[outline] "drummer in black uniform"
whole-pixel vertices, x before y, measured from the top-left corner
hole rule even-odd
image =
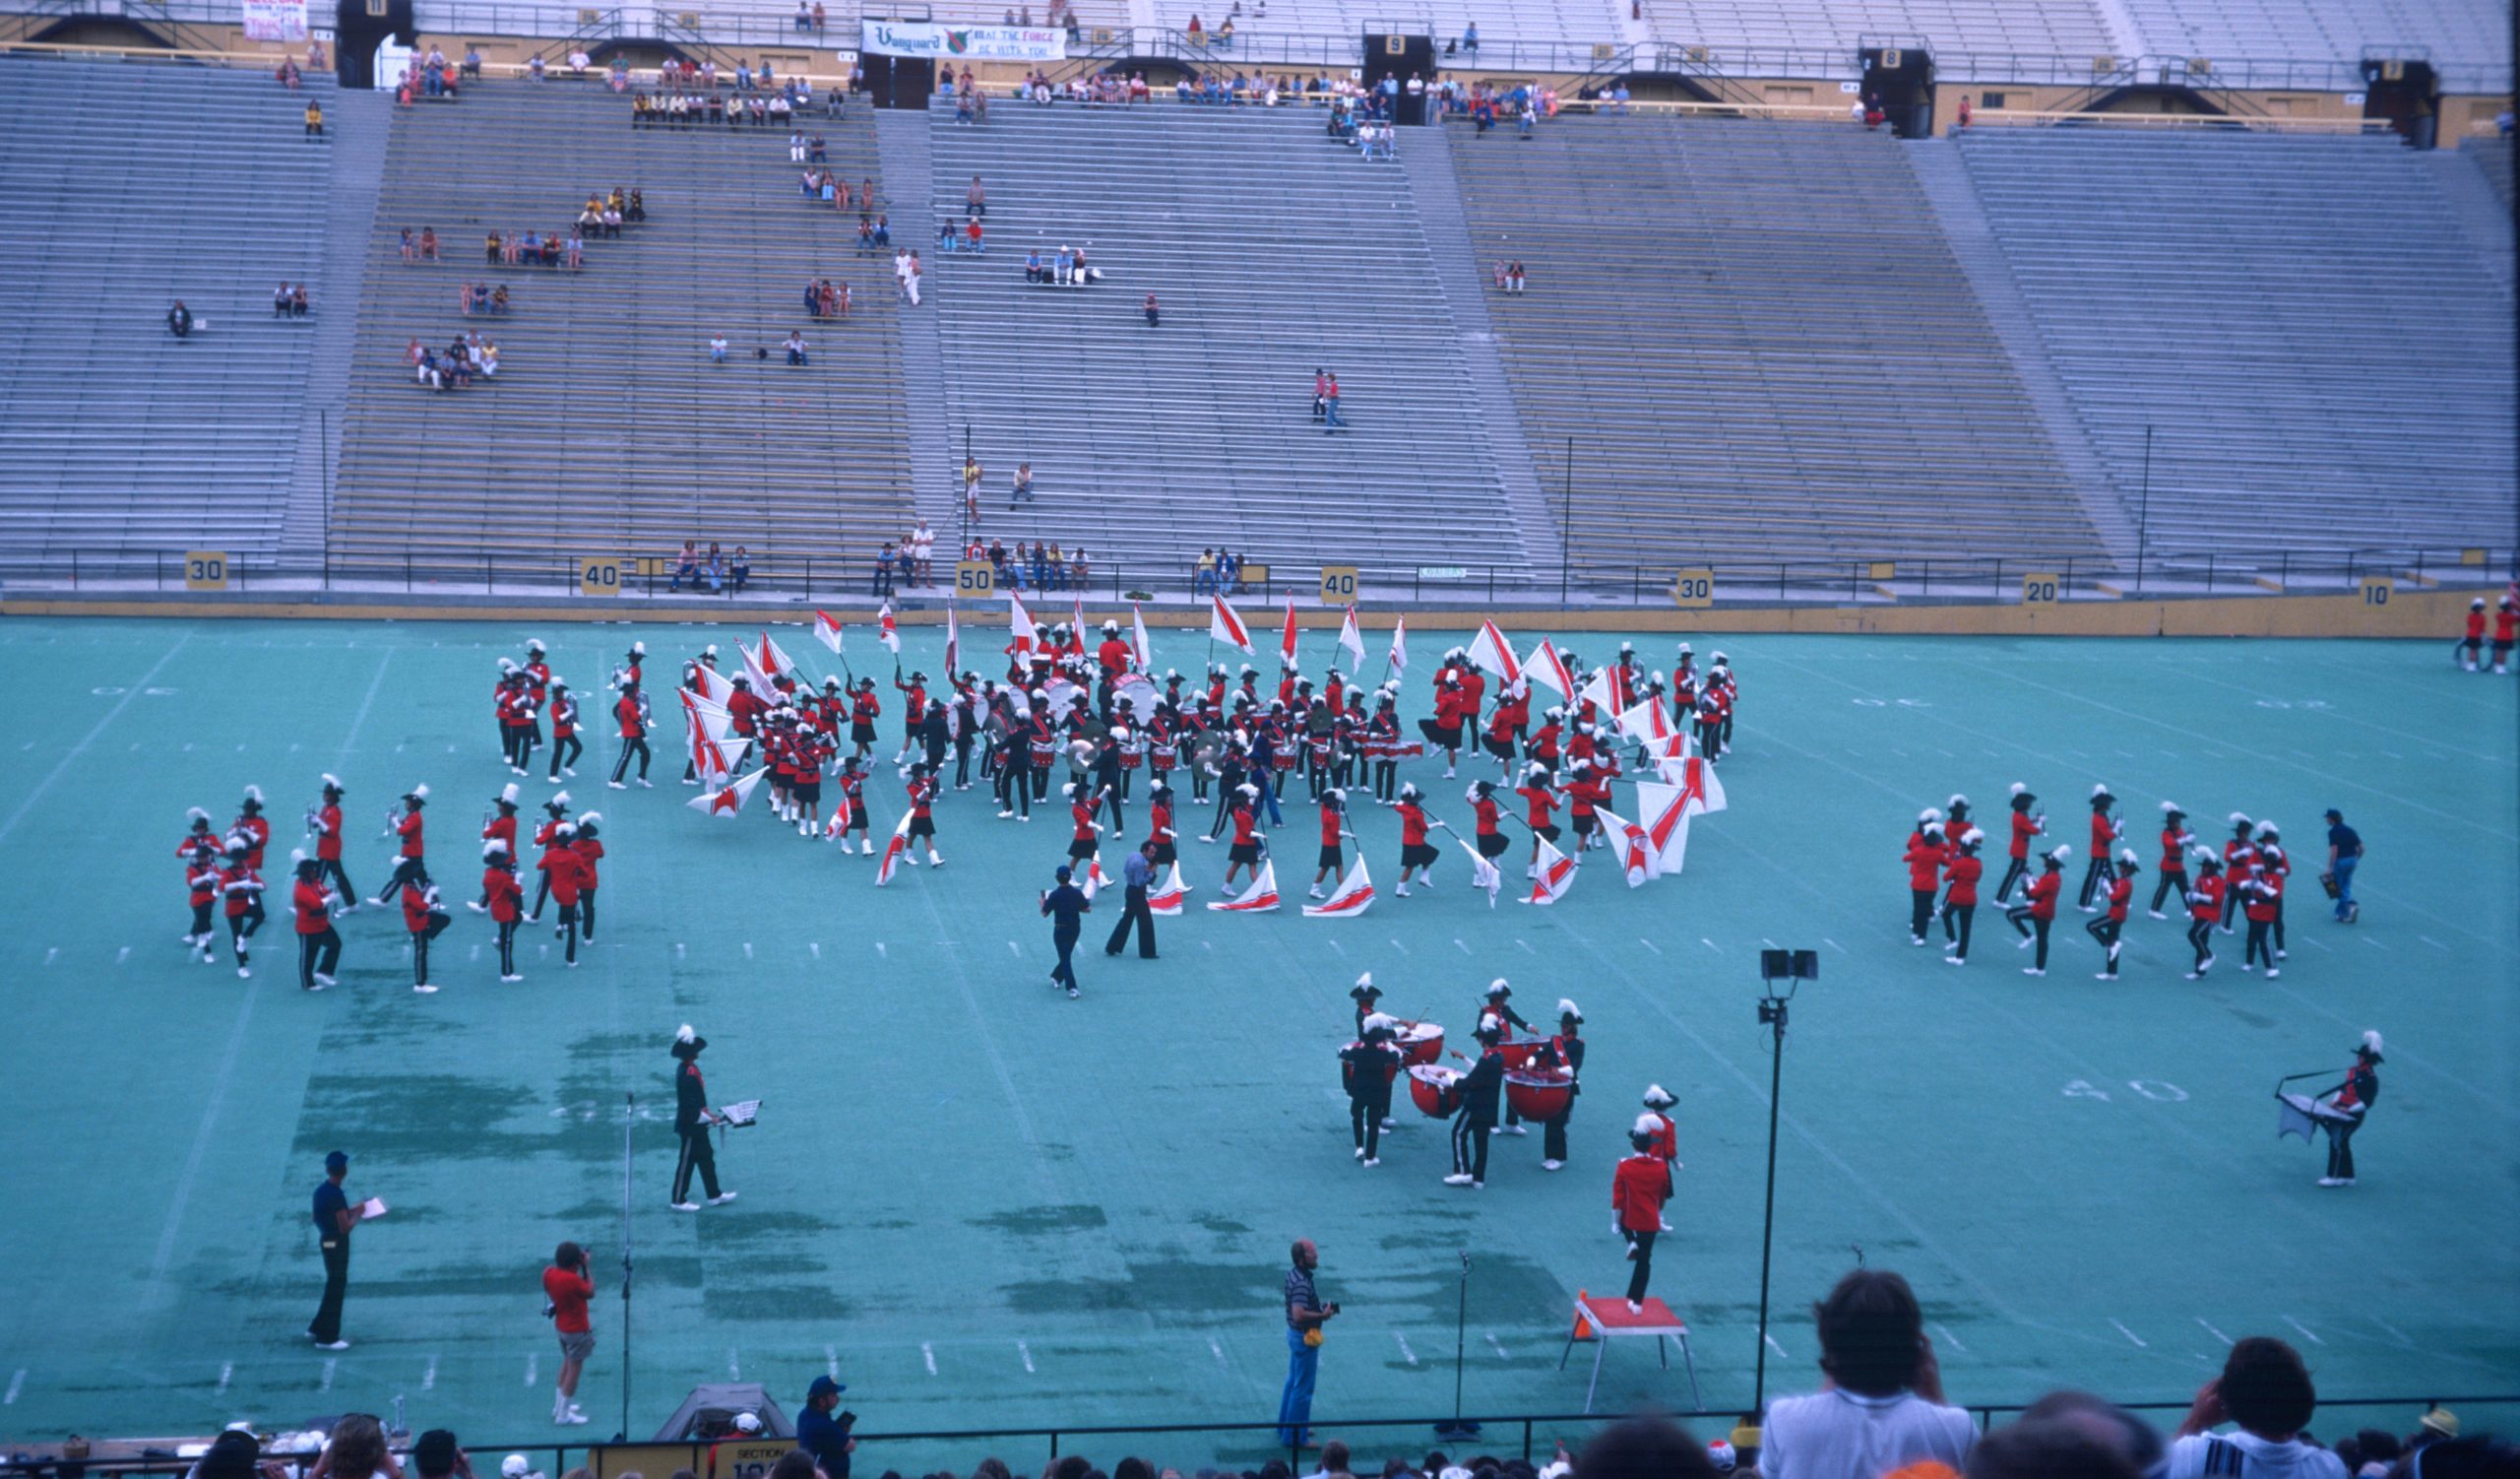
[[[1504,1072],[1503,1059],[1497,1048],[1502,1030],[1483,1018],[1476,1034],[1481,1055],[1458,1085],[1462,1104],[1452,1125],[1453,1173],[1444,1179],[1445,1185],[1483,1188],[1489,1137],[1496,1125]]]
[[[1391,1045],[1395,1025],[1390,1017],[1375,1012],[1363,1019],[1360,1040],[1340,1051],[1345,1086],[1350,1098],[1352,1130],[1355,1156],[1366,1168],[1379,1165],[1378,1142],[1381,1125],[1389,1111],[1393,1081],[1401,1064],[1401,1056]]]
[[[1354,1010],[1356,1029],[1359,1039],[1363,1036],[1367,1020],[1378,1012],[1377,1002],[1381,995],[1380,989],[1374,986],[1370,971],[1360,975],[1350,995],[1355,1003]]]
[[[711,1206],[734,1200],[735,1192],[720,1190],[709,1134],[710,1128],[722,1119],[707,1103],[705,1082],[695,1060],[708,1043],[687,1024],[680,1027],[670,1051],[679,1063],[675,1073],[676,1101],[674,1125],[680,1143],[680,1153],[672,1185],[672,1209],[679,1211],[698,1211],[700,1205],[689,1198],[690,1182],[696,1170]]]
[[[1560,1170],[1567,1157],[1566,1129],[1575,1094],[1580,1094],[1580,1074],[1586,1048],[1579,1031],[1584,1018],[1571,998],[1560,998],[1558,1030],[1534,1058],[1532,1067],[1563,1069],[1570,1077],[1568,1105],[1544,1124],[1543,1170]]]
[[[1480,1009],[1480,1020],[1483,1023],[1492,1018],[1498,1025],[1497,1042],[1511,1040],[1515,1029],[1519,1029],[1527,1035],[1534,1034],[1536,1030],[1509,1005],[1511,990],[1505,979],[1500,977],[1491,982]],[[1509,1103],[1505,1108],[1503,1125],[1496,1132],[1517,1135],[1529,1133]]]

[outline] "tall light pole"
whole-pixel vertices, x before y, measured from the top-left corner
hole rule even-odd
[[[1790,984],[1780,996],[1775,983],[1817,979],[1817,955],[1811,950],[1765,949],[1761,953],[1762,997],[1758,1003],[1758,1022],[1769,1029],[1772,1038],[1770,1115],[1760,1288],[1753,1414],[1764,1413],[1764,1373],[1768,1326],[1783,1046],[1787,1035],[1789,1006],[1796,988]]]

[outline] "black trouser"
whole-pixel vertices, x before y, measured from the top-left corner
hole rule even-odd
[[[1133,922],[1137,930],[1140,958],[1157,959],[1153,918],[1148,903],[1146,886],[1132,885],[1125,888],[1124,912],[1108,938],[1105,953],[1114,956],[1119,955],[1126,943]]]
[[[240,966],[247,963],[249,952],[249,942],[259,922],[252,913],[242,915],[228,916],[227,921],[231,936],[231,946]]]
[[[2031,905],[2011,906],[2006,913],[2007,920],[2024,938],[2036,938],[2036,968],[2044,970],[2047,963],[2049,935],[2052,925],[2052,919],[2033,917]]]
[[[1374,765],[1374,800],[1380,802],[1397,801],[1400,796],[1400,762],[1396,760],[1375,760]]]
[[[333,976],[338,963],[342,948],[342,941],[337,930],[328,925],[324,931],[313,934],[300,934],[300,987],[312,989],[315,975]]]
[[[1912,888],[1912,905],[1911,933],[1913,938],[1923,939],[1932,916],[1937,891],[1933,887],[1921,890]]]
[[[631,756],[635,751],[639,760],[638,778],[645,781],[651,760],[650,748],[643,737],[623,737],[620,753],[611,779],[616,782],[623,780]]]
[[[2105,917],[2086,923],[2086,930],[2106,950],[2106,974],[2113,977],[2117,972],[2122,922]]]
[[[2221,910],[2221,927],[2225,932],[2232,932],[2235,919],[2240,912],[2243,904],[2242,891],[2239,885],[2240,879],[2245,877],[2245,868],[2236,870],[2236,876],[2227,870],[2227,887]]]
[[[2271,921],[2247,920],[2246,925],[2246,941],[2244,955],[2244,966],[2262,961],[2271,971],[2276,965],[2270,942]]]
[[[500,964],[500,974],[504,977],[516,974],[514,963],[514,942],[519,921],[512,919],[497,922],[497,946]]]
[[[956,770],[955,784],[958,790],[969,786],[971,775],[971,762],[974,745],[967,733],[955,740]]]
[[[2213,918],[2191,919],[2186,936],[2194,953],[2193,970],[2200,974],[2206,969],[2213,958],[2210,942],[2215,927]]]
[[[1645,1296],[1650,1278],[1652,1251],[1658,1235],[1658,1230],[1627,1230],[1626,1235],[1630,1245],[1633,1267],[1628,1284],[1626,1297],[1630,1303],[1640,1302]]]
[[[1053,941],[1056,960],[1051,976],[1052,981],[1071,990],[1078,989],[1073,967],[1072,955],[1080,933],[1080,928],[1073,926],[1054,927]]]
[[[1975,904],[1946,905],[1941,919],[1947,940],[1956,941],[1955,957],[1965,960],[1968,954],[1975,909]]]
[[[345,900],[355,901],[362,896],[348,878],[338,858],[320,860],[316,881],[320,884],[328,881],[335,885],[336,889]]]
[[[525,919],[530,922],[537,921],[550,894],[550,873],[546,870],[539,870],[537,886],[533,906],[526,914]]]
[[[521,767],[525,764],[526,744],[526,731],[520,726],[503,724],[501,728],[503,760],[513,768]]]
[[[2322,1122],[2329,1139],[2328,1177],[2349,1180],[2355,1179],[2355,1166],[2350,1141],[2362,1123],[2360,1116],[2345,1121],[2331,1120]]]
[[[340,1339],[343,1303],[345,1299],[349,1258],[346,1235],[337,1233],[321,1240],[321,1253],[326,1278],[321,1304],[306,1333],[318,1343],[331,1344]]]
[[[2273,912],[2272,932],[2275,951],[2280,956],[2285,950],[2285,928],[2284,897],[2279,895],[2273,902]]]
[[[208,899],[192,905],[192,921],[189,937],[207,950],[213,934],[213,903]]]
[[[451,926],[452,918],[442,915],[430,915],[423,931],[411,934],[414,962],[414,985],[420,985],[429,983],[429,956],[431,942]]]
[[[2085,908],[2090,908],[2101,884],[2114,880],[2115,872],[2114,863],[2105,857],[2095,857],[2087,863],[2086,874],[2080,889],[2078,903]]]
[[[583,744],[575,733],[557,736],[552,744],[548,779],[558,781],[564,767],[573,767],[575,759],[583,756]]]
[[[386,904],[395,897],[406,883],[415,880],[424,873],[424,859],[416,856],[406,856],[399,859],[395,871],[382,891],[372,902],[381,905]]]
[[[2026,859],[2017,857],[2011,860],[1994,895],[1998,904],[2006,902],[2011,889],[2024,878],[2026,871]]]
[[[1008,764],[1000,768],[996,779],[1000,811],[1019,811],[1029,818],[1032,796],[1026,768]]]
[[[590,886],[581,886],[578,905],[578,923],[579,934],[585,942],[592,944],[595,940],[596,906],[597,888]]]
[[[1351,1096],[1352,1137],[1355,1148],[1362,1149],[1367,1160],[1377,1159],[1381,1123],[1389,1107],[1389,1098],[1363,1098]]]
[[[1491,1124],[1474,1123],[1470,1113],[1466,1110],[1457,1116],[1452,1127],[1452,1154],[1455,1174],[1469,1174],[1475,1182],[1483,1182],[1487,1162],[1488,1144],[1493,1128]]]
[[[575,962],[579,932],[579,904],[573,900],[560,903],[558,934],[565,942],[565,959],[571,963]]]
[[[2161,913],[2165,899],[2184,900],[2188,877],[2183,869],[2164,869],[2158,877],[2155,893],[2149,906],[2150,912]]]
[[[1572,1100],[1570,1099],[1567,1109],[1544,1123],[1544,1159],[1562,1162],[1567,1159],[1567,1125],[1571,1116]]]
[[[714,1201],[721,1193],[714,1161],[714,1153],[706,1126],[702,1125],[681,1133],[681,1148],[672,1184],[671,1201],[677,1205],[688,1201],[691,1179],[696,1169],[707,1196]]]
[[[1030,790],[1032,798],[1037,801],[1045,800],[1049,773],[1048,763],[1045,759],[1029,767]],[[1025,813],[1029,815],[1029,808]]]

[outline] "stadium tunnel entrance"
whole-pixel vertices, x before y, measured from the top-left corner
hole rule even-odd
[[[1906,140],[1931,137],[1934,105],[1933,60],[1924,46],[1892,39],[1876,43],[1868,40],[1858,46],[1861,96],[1868,106],[1876,102],[1882,108],[1895,135]]]

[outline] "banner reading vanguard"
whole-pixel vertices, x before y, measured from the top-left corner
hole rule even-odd
[[[931,23],[861,20],[861,51],[879,55],[933,58],[958,57],[971,59],[1041,62],[1065,59],[1065,32],[1062,29],[995,26],[953,27]]]

